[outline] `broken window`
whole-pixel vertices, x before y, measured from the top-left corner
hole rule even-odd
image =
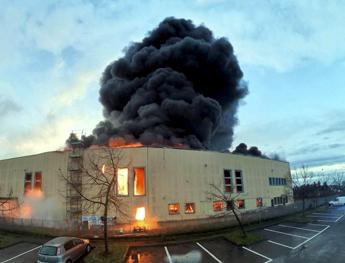
[[[128,195],[128,168],[119,168],[117,171],[117,194],[120,195]]]
[[[145,169],[143,168],[134,168],[134,195],[136,196],[145,195]]]
[[[222,211],[223,209],[223,202],[221,201],[214,201],[213,204],[213,211],[218,212],[218,211]]]
[[[239,200],[236,200],[236,205],[238,209],[244,209],[245,207],[245,200],[241,199],[237,199]]]
[[[172,215],[181,213],[179,211],[179,204],[177,203],[172,203],[174,204],[169,204],[168,206],[169,214]]]
[[[185,214],[190,214],[195,213],[195,203],[185,203]]]
[[[263,199],[260,197],[256,199],[256,207],[262,207],[263,205]]]
[[[24,191],[24,195],[29,194],[27,193],[31,192],[32,188],[32,173],[25,173]]]
[[[232,191],[232,181],[231,170],[226,170],[228,169],[224,170],[224,180],[225,192],[227,193],[231,193]]]
[[[35,172],[35,176],[34,189],[36,191],[42,191],[42,173],[40,172]]]
[[[238,170],[236,171],[235,172],[236,191],[238,192],[243,192],[243,183],[242,172]]]

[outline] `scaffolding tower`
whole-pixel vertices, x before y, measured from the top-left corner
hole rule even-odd
[[[66,203],[66,210],[67,218],[77,223],[81,223],[82,209],[82,198],[78,192],[82,192],[82,176],[83,170],[82,172],[83,158],[83,146],[80,140],[76,141],[70,142],[72,149],[69,154],[68,159],[68,179],[70,183],[67,184]]]

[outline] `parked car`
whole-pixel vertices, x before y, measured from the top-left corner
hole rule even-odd
[[[330,206],[345,205],[345,196],[340,196],[336,198],[335,201],[330,201],[329,204]]]
[[[38,253],[38,258],[37,263],[73,263],[77,261],[81,257],[86,254],[90,253],[92,247],[89,240],[72,237],[58,237],[49,241],[42,246]]]

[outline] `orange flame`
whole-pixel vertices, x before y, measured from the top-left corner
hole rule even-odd
[[[101,170],[103,174],[105,173],[105,169],[106,167],[104,163]]]
[[[137,221],[143,221],[145,218],[145,207],[139,207],[139,209],[138,207],[136,211],[136,215],[135,217]]]
[[[125,148],[136,147],[140,147],[144,145],[138,142],[130,143],[132,142],[126,142],[125,139],[121,138],[111,138],[109,141],[109,147],[116,148]]]

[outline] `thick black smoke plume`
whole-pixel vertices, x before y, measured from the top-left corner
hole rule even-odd
[[[239,100],[247,94],[247,88],[241,80],[243,75],[236,58],[232,46],[227,39],[223,38],[216,39],[210,30],[204,26],[195,26],[190,20],[178,19],[170,17],[163,21],[140,42],[131,44],[123,57],[115,61],[106,67],[101,80],[100,101],[104,107],[104,114],[105,120],[99,123],[93,132],[93,136],[84,138],[85,144],[107,144],[111,138],[116,141],[131,143],[139,142],[145,145],[171,145],[182,144],[192,148],[201,148],[217,150],[227,149],[231,146],[234,126],[237,122],[236,115]]]

